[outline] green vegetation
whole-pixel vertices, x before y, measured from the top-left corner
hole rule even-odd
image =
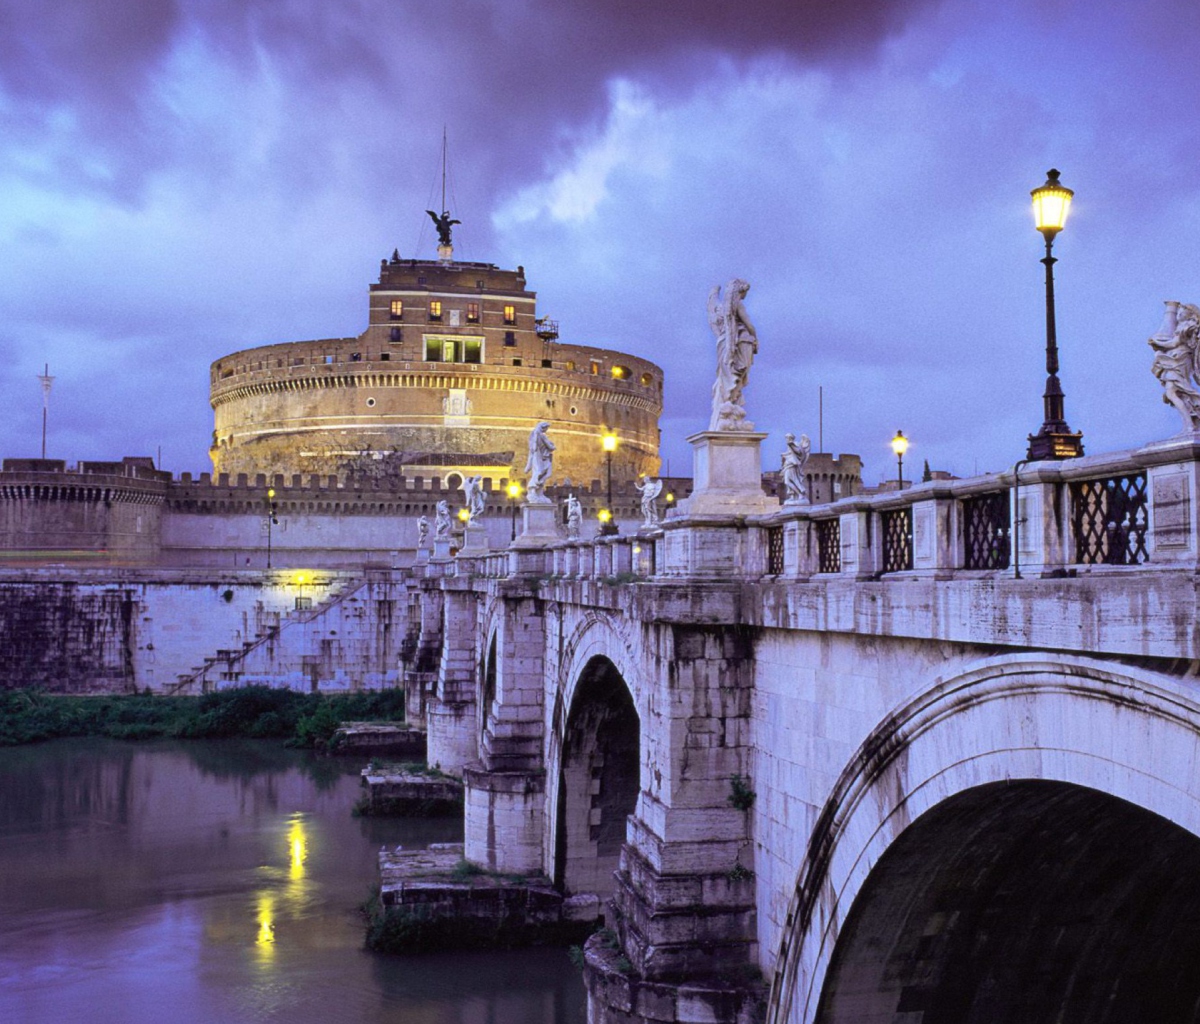
[[[52,695],[37,691],[9,691],[0,693],[0,746],[31,743],[55,738],[93,736],[129,740],[164,738],[219,738],[240,737],[280,739],[294,746],[336,752],[332,739],[340,722],[347,720],[404,721],[403,691],[397,690],[330,696],[251,686],[194,697],[171,697],[137,694],[106,696],[78,696]]]
[[[728,800],[731,806],[742,811],[749,811],[756,799],[756,793],[751,787],[751,780],[738,774],[734,774],[730,780],[731,790]]]

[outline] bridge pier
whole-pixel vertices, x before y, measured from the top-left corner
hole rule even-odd
[[[591,1024],[662,1021],[747,1021],[765,996],[757,971],[757,925],[750,812],[755,797],[749,777],[752,635],[741,625],[699,627],[658,625],[655,662],[647,674],[652,683],[641,731],[646,748],[642,755],[647,774],[634,816],[630,816],[610,906],[621,949],[616,961],[599,940],[589,944],[585,970]]]
[[[544,853],[546,778],[542,757],[545,730],[543,710],[545,637],[543,601],[527,598],[501,601],[499,619],[485,658],[479,711],[482,721],[477,761],[464,768],[465,799],[464,850],[465,859],[494,871],[515,874],[547,874]]]
[[[477,759],[476,711],[477,649],[477,598],[464,579],[449,577],[443,581],[442,650],[435,693],[428,702],[426,712],[428,731],[427,759],[429,764],[451,774],[460,774],[464,765]]]

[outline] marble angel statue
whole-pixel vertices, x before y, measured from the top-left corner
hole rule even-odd
[[[417,548],[421,549],[426,548],[429,531],[429,522],[427,516],[423,514],[419,518],[417,522]]]
[[[486,506],[486,498],[483,488],[481,475],[467,477],[463,480],[462,489],[464,496],[464,503],[468,512],[469,522],[474,522],[483,516]]]
[[[1183,421],[1182,433],[1200,432],[1200,390],[1196,387],[1200,381],[1200,308],[1194,305],[1168,300],[1164,320],[1159,330],[1148,342],[1154,352],[1152,371],[1164,388],[1163,402],[1172,406],[1180,413]]]
[[[566,499],[566,522],[568,539],[575,540],[579,538],[582,522],[582,506],[575,494],[569,494]]]
[[[528,445],[528,457],[524,472],[529,474],[527,489],[527,504],[549,504],[550,500],[543,491],[552,473],[555,446],[549,439],[547,435],[550,423],[542,421],[530,433]]]
[[[753,429],[753,424],[746,420],[742,394],[758,345],[756,332],[745,310],[744,299],[750,287],[746,281],[735,278],[726,284],[723,295],[720,286],[714,286],[708,297],[708,318],[717,342],[717,371],[712,393],[712,409],[709,427],[710,431],[747,431]]]
[[[451,532],[451,520],[448,503],[446,500],[437,501],[435,517],[435,537],[441,539],[450,537]]]
[[[807,435],[802,434],[798,445],[794,433],[787,433],[785,437],[786,449],[782,454],[781,478],[785,488],[785,505],[804,504],[807,500],[807,492],[803,472],[811,451],[811,441]]]
[[[652,479],[647,477],[636,481],[634,485],[641,494],[641,507],[644,527],[652,527],[658,524],[659,518],[656,500],[663,487],[662,479]]]

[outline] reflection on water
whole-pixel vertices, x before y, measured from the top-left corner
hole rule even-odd
[[[381,845],[417,846],[460,838],[461,824],[439,820],[354,819],[349,811],[359,793],[357,766],[315,759],[268,744],[235,742],[128,745],[98,741],[63,741],[0,751],[0,1020],[36,1024],[159,1024],[166,1014],[174,1024],[343,1021],[365,1024],[418,1021],[424,1024],[572,1024],[585,1018],[581,980],[561,950],[390,958],[364,952],[358,907],[374,881],[376,854]]]

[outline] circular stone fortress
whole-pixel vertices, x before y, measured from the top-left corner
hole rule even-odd
[[[535,293],[527,288],[523,266],[508,271],[491,264],[453,261],[450,244],[442,244],[437,261],[393,258],[382,260],[378,282],[370,285],[369,326],[358,337],[281,343],[234,352],[211,366],[211,398],[215,419],[211,456],[216,474],[348,474],[361,477],[439,476],[453,485],[452,476],[480,475],[494,487],[513,477],[523,479],[530,430],[546,420],[555,446],[554,483],[585,483],[603,477],[602,435],[611,432],[619,437],[611,471],[619,481],[657,473],[663,376],[657,364],[619,352],[558,342],[557,324],[537,314]]]

